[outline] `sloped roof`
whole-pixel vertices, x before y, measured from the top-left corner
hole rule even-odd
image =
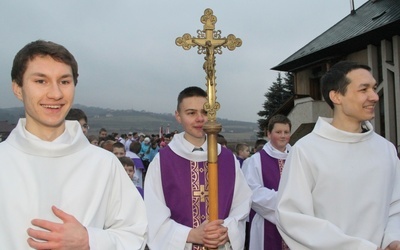
[[[298,68],[305,67],[310,64],[336,56],[346,54],[363,49],[369,44],[378,44],[384,38],[390,39],[393,35],[400,34],[400,0],[369,0],[355,11],[355,13],[350,14],[299,50],[278,65],[272,68],[273,70],[286,71],[292,71]]]

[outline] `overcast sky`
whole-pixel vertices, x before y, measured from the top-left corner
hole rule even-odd
[[[197,55],[197,47],[187,51],[175,45],[175,39],[186,33],[196,36],[196,31],[203,28],[200,18],[206,8],[211,8],[217,18],[216,29],[221,31],[223,37],[232,34],[243,40],[242,46],[233,51],[223,49],[223,55],[216,55],[217,99],[222,108],[216,113],[218,118],[255,122],[259,119],[257,112],[261,110],[268,88],[276,79],[278,72],[269,69],[275,66],[342,19],[350,13],[350,0],[159,0],[118,0],[112,1],[94,0],[0,0],[0,108],[23,106],[12,94],[10,76],[12,61],[16,53],[29,42],[39,39],[48,40],[64,45],[77,59],[79,66],[79,77],[76,91],[75,104],[115,109],[127,109],[144,110],[159,113],[174,113],[177,95],[185,87],[195,85],[205,89],[205,73],[202,68],[205,55]],[[368,0],[354,0],[356,9]]]

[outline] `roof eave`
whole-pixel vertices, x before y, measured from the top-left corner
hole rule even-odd
[[[280,64],[270,69],[272,70],[290,72],[292,72],[302,68],[307,67],[318,62],[326,61],[333,58],[337,58],[352,52],[358,51],[366,48],[370,44],[379,44],[382,39],[388,39],[396,35],[400,35],[400,29],[397,28],[400,26],[400,19],[387,25],[347,40],[342,42],[320,50],[314,52],[294,60],[289,61],[284,63],[287,59]],[[297,53],[296,51],[292,56]]]

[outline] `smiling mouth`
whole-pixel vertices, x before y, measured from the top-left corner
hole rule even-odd
[[[370,110],[374,110],[375,108],[375,106],[374,105],[371,105],[363,107]]]
[[[42,107],[52,109],[57,109],[61,108],[62,105],[41,105]]]

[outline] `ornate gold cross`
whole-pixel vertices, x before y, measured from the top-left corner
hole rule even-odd
[[[240,47],[242,43],[241,39],[237,38],[231,34],[222,38],[220,30],[215,30],[216,17],[211,9],[206,9],[203,16],[201,17],[201,21],[204,25],[203,30],[197,30],[197,37],[195,38],[187,33],[176,39],[176,45],[181,46],[183,49],[188,50],[192,47],[197,46],[198,48],[197,54],[205,54],[205,60],[203,67],[206,73],[206,81],[208,101],[204,104],[204,108],[207,113],[208,120],[202,129],[207,133],[208,157],[209,201],[209,221],[218,220],[218,155],[217,136],[222,128],[221,124],[216,122],[216,112],[220,109],[220,104],[216,102],[216,98],[215,65],[215,54],[222,54],[221,48],[224,47],[233,50],[237,47]]]
[[[195,46],[199,47],[198,48],[197,54],[205,54],[205,62],[202,66],[206,73],[208,101],[208,104],[205,105],[205,109],[208,113],[208,121],[216,121],[216,112],[220,109],[220,104],[216,100],[215,64],[215,54],[222,54],[221,46],[233,51],[237,47],[241,47],[242,43],[241,38],[236,38],[235,35],[230,34],[226,37],[221,38],[221,30],[215,30],[215,24],[217,20],[216,16],[213,15],[213,11],[210,9],[206,9],[203,16],[201,17],[201,21],[204,25],[202,30],[197,30],[197,38],[192,37],[190,34],[186,33],[183,36],[176,39],[176,45],[181,46],[183,49],[188,50]]]

